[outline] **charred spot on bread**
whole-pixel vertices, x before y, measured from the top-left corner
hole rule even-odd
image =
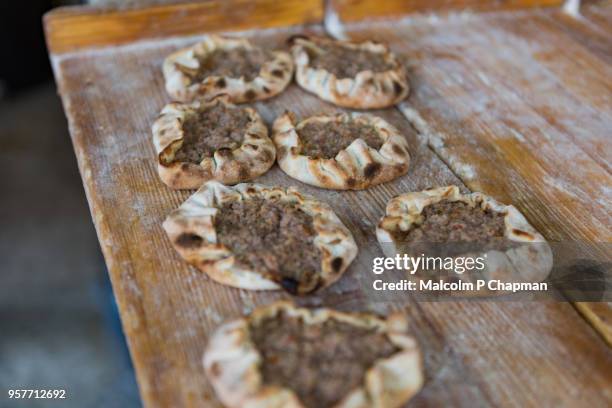
[[[219,149],[215,152],[220,156],[223,157],[229,157],[233,155],[232,152],[233,151],[229,148],[224,147]]]
[[[514,228],[512,231],[515,235],[524,237],[528,238],[532,238],[534,236],[528,232],[518,229]]]
[[[375,177],[378,172],[380,171],[381,167],[380,163],[374,162],[366,165],[364,169],[364,176],[369,179]]]
[[[250,89],[245,92],[245,98],[248,100],[254,100],[257,95],[255,91],[251,89]]]
[[[179,235],[175,241],[176,245],[184,248],[191,249],[197,248],[201,246],[203,242],[203,238],[195,233],[186,232]]]
[[[337,273],[339,271],[340,271],[343,265],[343,259],[339,257],[337,257],[332,260],[331,264],[333,271]]]
[[[393,81],[393,88],[394,92],[396,95],[400,95],[404,90],[404,88],[399,82],[395,81]]]
[[[294,295],[298,293],[299,283],[296,279],[288,277],[284,277],[280,280],[280,284],[283,289],[289,293]]]
[[[216,362],[212,364],[210,368],[210,374],[215,377],[219,377],[221,375],[221,371],[220,364],[217,362]]]
[[[227,84],[225,78],[220,78],[216,81],[215,86],[218,88],[225,88]]]
[[[405,155],[405,151],[398,145],[397,144],[393,144],[392,147],[392,149],[396,154],[401,155]]]

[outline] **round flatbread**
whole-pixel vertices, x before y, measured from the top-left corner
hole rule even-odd
[[[185,102],[198,98],[208,99],[219,94],[228,94],[232,103],[241,103],[270,98],[283,91],[291,81],[294,67],[290,54],[282,51],[268,51],[253,45],[246,39],[230,38],[208,35],[200,42],[188,48],[177,51],[166,58],[163,65],[167,93],[177,100]]]
[[[225,184],[233,184],[254,179],[267,171],[274,163],[276,151],[273,143],[268,136],[268,130],[258,113],[254,109],[246,107],[238,107],[229,103],[225,95],[221,95],[208,102],[197,101],[190,104],[172,103],[165,106],[152,126],[153,140],[157,155],[159,176],[165,184],[174,189],[197,189],[207,180],[216,180]]]
[[[293,294],[306,294],[331,284],[339,279],[357,254],[357,246],[350,232],[342,223],[329,206],[292,188],[270,187],[257,184],[242,184],[232,187],[227,187],[217,182],[207,182],[165,220],[163,225],[174,247],[185,260],[197,267],[217,282],[236,287],[255,290],[283,289]]]
[[[296,81],[302,88],[315,94],[322,99],[343,107],[358,109],[371,109],[388,107],[401,101],[408,95],[409,85],[404,68],[385,45],[369,41],[361,43],[356,43],[320,38],[300,36],[292,38],[292,52],[296,68]]]
[[[408,171],[410,159],[408,143],[398,130],[380,117],[362,113],[344,113],[331,116],[320,115],[308,118],[298,123],[294,115],[287,112],[276,120],[273,126],[273,139],[276,146],[278,163],[282,170],[290,176],[305,183],[324,188],[345,190],[347,189],[358,190],[395,179]]]
[[[474,273],[463,272],[459,274],[451,272],[453,279],[475,283],[475,279],[496,280],[508,283],[539,282],[545,280],[552,268],[552,251],[544,237],[535,230],[514,206],[501,204],[492,198],[481,193],[462,194],[458,186],[448,186],[417,192],[402,194],[389,201],[385,215],[378,224],[376,234],[386,256],[394,258],[397,254],[418,257],[422,255],[444,257],[482,257],[484,268]],[[481,290],[467,292],[460,295],[480,295],[503,294],[504,290],[491,292],[486,284]]]
[[[219,398],[227,407],[306,408],[395,408],[403,405],[419,391],[424,381],[421,355],[416,341],[407,334],[407,324],[403,315],[395,314],[385,319],[373,315],[343,313],[329,309],[311,309],[298,308],[287,302],[278,302],[257,309],[247,317],[224,324],[215,331],[210,340],[203,359],[205,371]]]

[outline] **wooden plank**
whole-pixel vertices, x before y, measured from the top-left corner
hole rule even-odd
[[[160,70],[162,59],[173,50],[196,41],[199,37],[167,38],[151,41],[139,41],[149,36],[145,32],[138,42],[119,47],[53,54],[52,59],[56,78],[69,122],[71,134],[92,215],[113,285],[144,404],[153,407],[219,407],[201,367],[201,358],[209,333],[222,321],[286,295],[238,290],[213,283],[192,267],[187,266],[172,249],[161,227],[162,220],[190,194],[166,189],[156,174],[149,126],[168,99]],[[360,192],[334,192],[309,187],[289,178],[276,167],[257,181],[268,184],[293,185],[331,204],[355,236],[361,253],[341,281],[317,295],[298,300],[304,304],[332,306],[347,310],[372,310],[384,313],[391,309],[404,309],[411,319],[411,327],[424,348],[427,384],[414,401],[415,406],[499,406],[579,404],[609,406],[611,396],[600,391],[610,386],[609,369],[612,359],[607,347],[567,303],[462,302],[417,303],[410,296],[389,305],[362,289],[371,271],[371,258],[382,255],[372,232],[389,198],[401,192],[454,183],[462,184],[396,109],[377,112],[399,128],[408,137],[413,161],[409,174],[393,182]],[[289,107],[300,116],[337,110],[293,86],[276,98],[254,105],[268,123]],[[287,37],[304,29],[300,27],[247,32],[256,42],[269,47],[283,46]],[[90,44],[82,43],[78,47],[99,46],[101,41],[93,36]],[[317,33],[321,28],[309,27]]]
[[[341,22],[353,22],[370,19],[397,17],[401,15],[416,13],[439,13],[452,10],[457,11],[463,10],[476,11],[506,10],[521,9],[536,7],[559,7],[565,2],[561,0],[504,0],[500,1],[480,0],[387,0],[383,1],[375,0],[329,0],[327,12],[334,14]]]
[[[58,53],[76,50],[85,47],[125,44],[137,40],[227,30],[237,31],[256,28],[270,28],[295,24],[318,23],[323,19],[323,0],[235,0],[229,1],[216,0],[197,3],[190,3],[163,5],[154,7],[123,10],[116,10],[75,7],[63,7],[55,9],[45,15],[44,20],[47,43],[51,52]]]
[[[413,92],[401,108],[420,128],[435,151],[471,189],[486,192],[505,202],[513,202],[547,238],[554,240],[573,240],[595,244],[611,241],[612,215],[611,169],[612,147],[610,140],[612,125],[612,67],[609,63],[611,40],[588,28],[574,24],[566,25],[559,12],[550,10],[441,17],[437,22],[418,17],[396,24],[358,24],[344,26],[345,35],[355,39],[373,38],[390,43],[393,48],[403,54],[411,69]],[[609,307],[580,303],[579,308],[610,344],[612,316]]]
[[[609,0],[597,1],[592,4],[585,4],[580,10],[581,16],[583,17],[596,28],[609,35],[612,35],[612,2]]]
[[[165,94],[159,69],[164,56],[177,48],[177,40],[164,44],[144,44],[138,49],[78,54],[54,59],[60,90],[69,119],[73,139],[92,212],[114,287],[143,399],[150,406],[214,406],[211,390],[204,378],[200,362],[209,332],[224,319],[240,314],[280,296],[274,293],[257,293],[237,290],[213,283],[181,260],[167,242],[161,223],[170,210],[178,206],[190,193],[170,191],[158,179],[153,162],[154,154],[150,139],[151,122],[168,98]],[[450,171],[436,161],[415,153],[412,171],[416,177],[405,179],[398,186],[385,185],[369,191],[343,194],[299,185],[303,189],[345,209],[339,214],[354,233],[363,251],[356,263],[366,269],[371,251],[380,252],[372,236],[372,227],[380,216],[386,200],[397,192],[456,181]],[[293,87],[273,101],[257,104],[257,108],[269,123],[290,105],[300,116],[334,109]],[[356,281],[350,277],[324,294],[309,301],[347,308],[357,303],[363,306]],[[298,184],[276,168],[261,179],[264,183],[287,185]],[[258,35],[257,40],[268,45],[282,44],[289,33]],[[417,150],[415,134],[397,112],[392,112],[392,121],[410,135],[413,148]],[[444,349],[437,340],[431,352]],[[432,155],[423,145],[422,152]]]
[[[73,139],[92,212],[115,291],[143,399],[148,406],[215,406],[211,390],[203,375],[200,360],[209,332],[224,319],[238,315],[282,295],[241,291],[213,283],[182,261],[168,243],[160,225],[167,214],[187,197],[188,193],[168,190],[156,177],[149,125],[168,98],[164,93],[159,67],[164,56],[178,46],[176,41],[161,44],[144,44],[140,47],[71,55],[54,59],[61,93],[69,119]],[[406,297],[406,309],[413,322],[413,328],[425,350],[429,383],[414,403],[438,406],[451,400],[458,406],[548,403],[556,400],[556,389],[565,389],[577,397],[584,392],[595,405],[605,400],[597,391],[602,387],[610,357],[606,348],[567,304],[458,303],[418,304]],[[290,179],[276,167],[258,181],[268,184],[295,185],[331,204],[354,234],[360,248],[360,255],[341,281],[319,295],[302,300],[310,304],[324,304],[344,309],[385,311],[389,308],[401,308],[403,302],[388,306],[375,298],[368,298],[361,289],[361,278],[371,273],[371,257],[382,255],[373,235],[373,227],[383,212],[386,201],[400,192],[459,182],[417,137],[415,133],[397,111],[380,112],[407,135],[413,154],[413,165],[408,175],[397,181],[360,192],[334,192],[308,187]],[[336,109],[293,87],[274,100],[255,104],[268,123],[289,106],[301,116]],[[538,373],[547,378],[546,387],[535,382],[518,386],[524,366],[538,368]],[[267,45],[282,44],[289,33],[257,35],[257,40]],[[569,372],[591,371],[596,379],[585,383],[563,374],[569,367]],[[565,356],[568,348],[579,350],[575,355]],[[491,373],[498,373],[499,381],[490,378]],[[506,385],[507,376],[512,379],[511,386]],[[479,342],[487,342],[484,350]]]
[[[606,32],[590,21],[586,18],[577,18],[562,12],[556,12],[550,20],[561,30],[562,30],[573,39],[589,50],[593,56],[600,58],[608,64],[612,64],[612,47],[609,40],[612,31]],[[612,21],[612,14],[610,18]]]

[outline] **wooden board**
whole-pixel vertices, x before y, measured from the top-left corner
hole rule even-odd
[[[592,244],[591,251],[601,250],[595,245],[612,241],[612,142],[612,40],[590,22],[551,9],[511,12],[470,14],[450,14],[434,19],[416,16],[391,25],[387,22],[346,24],[339,31],[356,40],[371,38],[387,43],[403,55],[411,69],[413,91],[401,108],[425,137],[434,151],[471,189],[487,193],[502,201],[515,204],[547,238],[554,241],[573,241]],[[608,341],[612,344],[612,313],[610,307],[582,305],[578,307]],[[590,15],[597,17],[600,24],[607,12],[591,8]],[[596,253],[609,260],[610,254]]]
[[[236,31],[254,28],[267,28],[319,22],[323,19],[323,0],[238,0],[224,1],[210,0],[206,2],[165,5],[153,7],[122,10],[101,9],[82,7],[62,7],[47,13],[44,19],[46,36],[49,48],[56,53],[97,46],[125,44],[142,38],[159,38],[228,29]]]
[[[564,0],[503,0],[499,1],[483,0],[386,0],[382,1],[376,0],[329,0],[328,5],[328,13],[332,13],[342,22],[353,22],[376,18],[390,18],[415,13],[438,13],[452,10],[457,11],[481,11],[502,10],[523,9],[537,7],[558,7],[564,4]]]
[[[162,220],[190,194],[167,189],[157,178],[149,127],[163,105],[170,100],[165,93],[160,68],[163,58],[173,50],[196,41],[198,36],[163,38],[154,33],[138,34],[122,46],[99,48],[101,41],[92,39],[92,48],[56,37],[57,31],[47,29],[52,60],[91,211],[111,278],[144,403],[151,407],[219,407],[203,372],[200,360],[210,331],[225,319],[235,317],[285,295],[279,293],[243,291],[215,284],[187,265],[173,251],[161,227]],[[410,172],[399,180],[361,192],[334,192],[308,187],[287,177],[276,167],[257,181],[268,184],[293,185],[330,203],[355,236],[361,253],[342,280],[318,295],[299,300],[307,304],[332,306],[347,310],[375,310],[404,309],[411,320],[411,328],[423,346],[426,365],[427,385],[412,403],[416,406],[492,406],[577,405],[608,406],[611,402],[609,369],[612,357],[606,345],[570,305],[563,303],[464,302],[418,303],[409,297],[392,305],[376,301],[361,290],[361,277],[371,273],[371,257],[382,255],[373,235],[374,225],[383,213],[386,200],[401,192],[452,183],[464,186],[397,109],[377,112],[398,127],[409,140],[413,159]],[[268,123],[288,107],[301,116],[337,109],[292,86],[277,98],[254,105]],[[308,26],[244,32],[260,44],[270,47],[283,46],[285,39],[295,32],[322,31],[322,26]],[[70,32],[71,20],[62,14],[63,32]],[[46,21],[48,27],[54,25],[52,14]]]

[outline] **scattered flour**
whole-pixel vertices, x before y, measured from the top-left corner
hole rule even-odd
[[[428,123],[422,117],[418,111],[408,106],[408,103],[400,103],[399,108],[406,118],[418,132],[419,137],[439,156],[464,183],[466,183],[476,178],[476,172],[473,166],[465,162],[447,149],[444,142],[447,136],[439,132],[432,131]]]
[[[216,324],[223,322],[223,318],[216,310],[209,306],[206,306],[203,310],[205,316],[210,319],[210,320]]]
[[[240,290],[239,295],[242,301],[242,308],[241,312],[245,315],[247,315],[251,313],[257,306],[253,298],[253,294],[250,292],[246,290]]]

